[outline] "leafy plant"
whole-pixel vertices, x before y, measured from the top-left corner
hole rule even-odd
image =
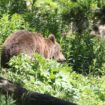
[[[11,98],[11,97],[3,95],[0,93],[0,104],[3,105],[16,105],[15,102],[16,101]]]
[[[75,72],[73,72],[71,68],[66,65],[64,65],[60,64],[55,61],[51,60],[46,60],[38,54],[35,54],[32,60],[30,57],[26,55],[22,54],[18,55],[20,56],[14,56],[11,60],[9,64],[10,64],[11,68],[5,71],[5,69],[3,69],[0,71],[0,75],[13,81],[16,82],[27,89],[32,91],[36,91],[42,93],[50,94],[64,99],[69,101],[73,101],[77,103],[79,104],[77,105],[82,105],[86,104],[91,105],[104,105],[105,100],[104,96],[105,97],[104,93],[105,87],[104,88],[105,81],[104,83],[105,76],[101,77],[93,77],[92,75],[86,76],[84,76]],[[88,98],[88,102],[87,100]]]
[[[104,75],[105,72],[104,69],[105,60],[104,62],[105,57],[104,44],[105,44],[104,41],[98,38],[93,37],[88,34],[86,34],[81,36],[79,35],[73,35],[75,36],[68,38],[70,37],[65,38],[62,43],[64,44],[62,45],[65,52],[65,55],[67,59],[68,64],[71,66],[72,66],[73,70],[74,70],[80,73],[85,74],[102,75]]]
[[[6,14],[4,14],[0,20],[0,44],[4,42],[4,41],[7,37],[8,36],[13,32],[19,30],[25,29],[25,30],[29,29],[27,22],[25,22],[23,18],[21,18],[23,17],[18,14],[15,14],[11,16]]]

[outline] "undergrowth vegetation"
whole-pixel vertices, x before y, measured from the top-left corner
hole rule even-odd
[[[67,62],[69,66],[72,66],[73,70],[79,72],[77,73],[81,73],[85,75],[89,74],[101,76],[101,75],[105,75],[105,69],[104,71],[105,63],[105,42],[104,40],[99,38],[100,37],[94,37],[89,34],[85,33],[85,34],[81,36],[76,35],[72,35],[74,36],[64,38],[63,41],[62,46],[64,51],[67,51],[65,52],[64,52],[67,59]]]
[[[42,0],[44,1],[38,0],[26,0],[18,0],[18,2],[14,0],[1,0],[0,3],[0,49],[2,49],[2,45],[5,40],[11,33],[16,31],[21,30],[35,31],[43,33],[43,36],[46,37],[51,33],[55,34],[55,37],[62,47],[62,50],[66,58],[65,64],[61,64],[53,60],[47,60],[39,55],[34,53],[32,60],[29,56],[22,54],[13,57],[9,62],[10,68],[6,69],[0,67],[0,76],[1,76],[10,80],[17,83],[23,87],[29,90],[38,92],[52,95],[68,101],[77,103],[79,105],[105,105],[105,39],[101,39],[100,37],[95,37],[90,35],[90,29],[92,29],[92,24],[99,20],[95,20],[97,14],[99,19],[105,20],[105,17],[103,13],[105,1],[103,0],[63,0]],[[16,105],[15,100],[12,99],[12,97],[0,94],[0,105]],[[94,14],[97,8],[101,10],[101,13]]]
[[[102,77],[89,75],[90,76],[84,76],[73,71],[72,68],[71,68],[65,64],[63,65],[54,61],[51,60],[47,61],[39,55],[37,54],[34,55],[35,59],[34,60],[30,60],[30,57],[26,55],[22,54],[21,54],[18,56],[13,57],[9,63],[9,64],[11,67],[8,71],[4,69],[2,69],[1,73],[0,73],[2,77],[8,78],[8,79],[13,81],[14,82],[18,83],[22,86],[28,89],[28,90],[35,91],[42,93],[50,94],[54,96],[59,97],[66,100],[71,101],[78,103],[78,105],[85,105],[83,104],[92,105],[103,105],[105,104],[104,99],[105,101],[105,91],[104,93],[105,87],[104,88],[105,80],[104,82],[105,76]]]
[[[3,14],[3,15],[0,20],[0,44],[2,44],[7,37],[13,32],[17,31],[18,30],[23,30],[21,29],[25,30],[28,30],[28,24],[29,23],[25,22],[24,18],[20,15],[19,14],[15,14],[11,16],[8,14]]]

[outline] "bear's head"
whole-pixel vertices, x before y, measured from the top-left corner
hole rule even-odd
[[[52,56],[51,54],[52,58],[59,62],[64,62],[66,59],[63,54],[62,51],[60,44],[56,41],[55,36],[52,34],[50,34],[48,38],[48,39],[52,41],[53,44],[52,53],[51,52]]]

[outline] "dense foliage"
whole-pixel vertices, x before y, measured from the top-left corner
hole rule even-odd
[[[20,55],[12,58],[10,62],[11,68],[6,71],[3,69],[1,72],[1,76],[2,76],[9,79],[15,82],[17,82],[22,86],[30,90],[39,92],[53,95],[57,97],[59,97],[69,101],[73,101],[81,105],[87,104],[88,105],[104,105],[105,95],[104,91],[105,89],[104,84],[105,84],[104,80],[105,78],[104,76],[100,78],[101,77],[94,77],[91,75],[87,76],[87,77],[72,71],[72,68],[64,64],[65,65],[63,65],[51,60],[47,61],[39,55],[37,54],[34,55],[35,59],[32,61],[31,61],[29,56],[22,54]],[[10,103],[9,101],[8,103]],[[12,100],[11,101],[12,103]]]
[[[97,75],[101,76],[99,75],[104,75],[105,71],[104,72],[105,58],[105,41],[99,38],[95,38],[95,37],[89,35],[89,34],[86,33],[82,36],[76,36],[76,35],[69,38],[68,37],[63,40],[63,45],[62,45],[65,52],[65,55],[67,59],[68,64],[71,66],[72,66],[73,70],[74,70],[85,75],[88,74]]]
[[[15,57],[13,57],[9,63],[10,67],[9,69],[5,69],[1,68],[0,75],[10,80],[18,83],[27,89],[43,93],[50,94],[57,97],[61,98],[65,100],[72,101],[80,105],[105,105],[105,80],[104,82],[105,76],[105,40],[98,37],[94,37],[90,35],[90,30],[92,29],[92,25],[98,22],[100,18],[101,23],[105,23],[105,17],[104,13],[105,9],[105,0],[42,0],[17,0],[4,0],[0,0],[0,45],[1,45],[0,49],[2,49],[2,45],[5,39],[13,32],[18,30],[22,30],[37,31],[42,33],[46,37],[51,33],[55,34],[56,39],[58,40],[62,47],[62,49],[67,60],[65,64],[60,64],[55,61],[51,60],[46,60],[36,53],[32,61],[27,55],[21,54]],[[15,105],[15,100],[8,96],[9,97],[0,94],[0,101],[1,105]]]

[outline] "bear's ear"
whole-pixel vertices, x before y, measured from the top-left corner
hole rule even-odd
[[[56,42],[55,36],[52,34],[50,34],[48,38],[54,43]]]

